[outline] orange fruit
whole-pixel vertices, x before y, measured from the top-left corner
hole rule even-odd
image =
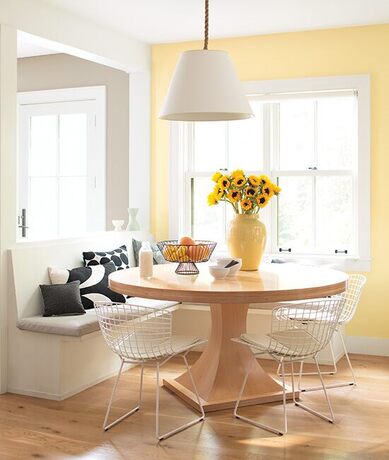
[[[194,262],[198,261],[200,254],[201,247],[198,245],[191,245],[190,247],[189,245],[187,252],[190,259]]]
[[[184,236],[179,239],[179,244],[186,245],[196,245],[195,240],[188,236]]]

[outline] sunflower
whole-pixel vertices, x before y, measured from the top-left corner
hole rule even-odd
[[[220,174],[219,170],[218,172],[215,172],[212,177],[212,181],[216,182],[217,183],[222,176],[223,176],[221,172]]]
[[[256,201],[259,207],[262,208],[266,206],[269,200],[269,197],[263,194],[260,194],[256,199]]]
[[[241,206],[244,211],[247,211],[251,209],[252,207],[252,202],[248,199],[244,199],[240,201]]]
[[[244,177],[245,175],[243,170],[237,169],[239,170],[236,170],[231,173],[231,177],[234,179],[239,176],[243,176]]]
[[[262,186],[262,194],[270,198],[274,195],[274,191],[273,186],[275,184],[269,183],[271,184],[266,184]]]
[[[231,190],[227,196],[227,199],[231,202],[233,203],[239,201],[241,198],[241,193],[237,190]]]
[[[272,183],[271,187],[272,187],[274,194],[277,195],[281,192],[282,189],[277,185],[273,183]]]
[[[218,185],[223,189],[225,189],[229,187],[230,185],[230,181],[228,177],[228,176],[223,175],[218,181]]]
[[[251,175],[248,180],[249,180],[250,185],[253,185],[251,186],[256,187],[260,185],[260,178],[258,177],[259,176]]]
[[[245,192],[247,196],[253,197],[257,192],[257,189],[253,187],[248,187]]]
[[[244,175],[240,175],[235,177],[232,183],[234,186],[240,188],[244,186],[246,182]]]
[[[210,206],[216,205],[217,204],[219,200],[217,196],[216,197],[214,193],[210,193],[207,198],[208,204]]]
[[[261,175],[259,178],[260,184],[262,185],[271,184],[271,181],[268,176],[264,175]]]
[[[213,193],[215,197],[219,200],[221,199],[224,193],[224,191],[222,187],[221,188],[219,184],[216,184],[214,188],[214,189]]]

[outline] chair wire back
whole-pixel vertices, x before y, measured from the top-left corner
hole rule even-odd
[[[348,323],[353,318],[361,296],[362,289],[366,282],[366,276],[357,274],[353,274],[349,275],[348,284],[347,290],[342,294],[345,304],[341,315],[339,321],[340,324]]]
[[[296,304],[287,304],[273,310],[271,328],[269,350],[272,354],[280,356],[297,357],[311,356],[315,355],[328,344],[336,328],[343,309],[344,299],[340,296],[305,302],[296,306]]]
[[[95,302],[95,310],[103,336],[111,350],[124,359],[133,362],[143,362],[149,360],[157,360],[175,353],[172,347],[171,339],[172,333],[172,313],[164,309],[157,309],[149,307],[128,304],[107,302]]]

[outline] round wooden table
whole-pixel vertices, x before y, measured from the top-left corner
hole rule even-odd
[[[234,406],[246,369],[250,362],[252,353],[248,347],[232,342],[231,338],[238,337],[246,331],[246,322],[249,305],[256,303],[255,308],[271,309],[274,302],[309,299],[334,295],[344,292],[347,286],[347,274],[335,270],[289,264],[262,264],[259,271],[241,271],[234,277],[216,280],[210,275],[206,264],[199,264],[200,274],[196,276],[175,275],[175,264],[155,265],[153,279],[148,280],[139,278],[139,268],[117,271],[109,276],[109,285],[112,290],[127,295],[171,301],[210,304],[212,323],[211,333],[204,352],[191,368],[206,411],[230,408]],[[269,375],[256,360],[249,376],[242,401],[242,405],[248,405],[282,400],[282,385]],[[164,385],[194,407],[199,409],[188,375],[185,373],[173,380],[164,380]]]

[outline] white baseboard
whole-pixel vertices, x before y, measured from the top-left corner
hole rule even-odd
[[[360,337],[354,336],[347,336],[346,341],[347,348],[350,354],[351,353],[381,356],[389,356],[389,338]]]

